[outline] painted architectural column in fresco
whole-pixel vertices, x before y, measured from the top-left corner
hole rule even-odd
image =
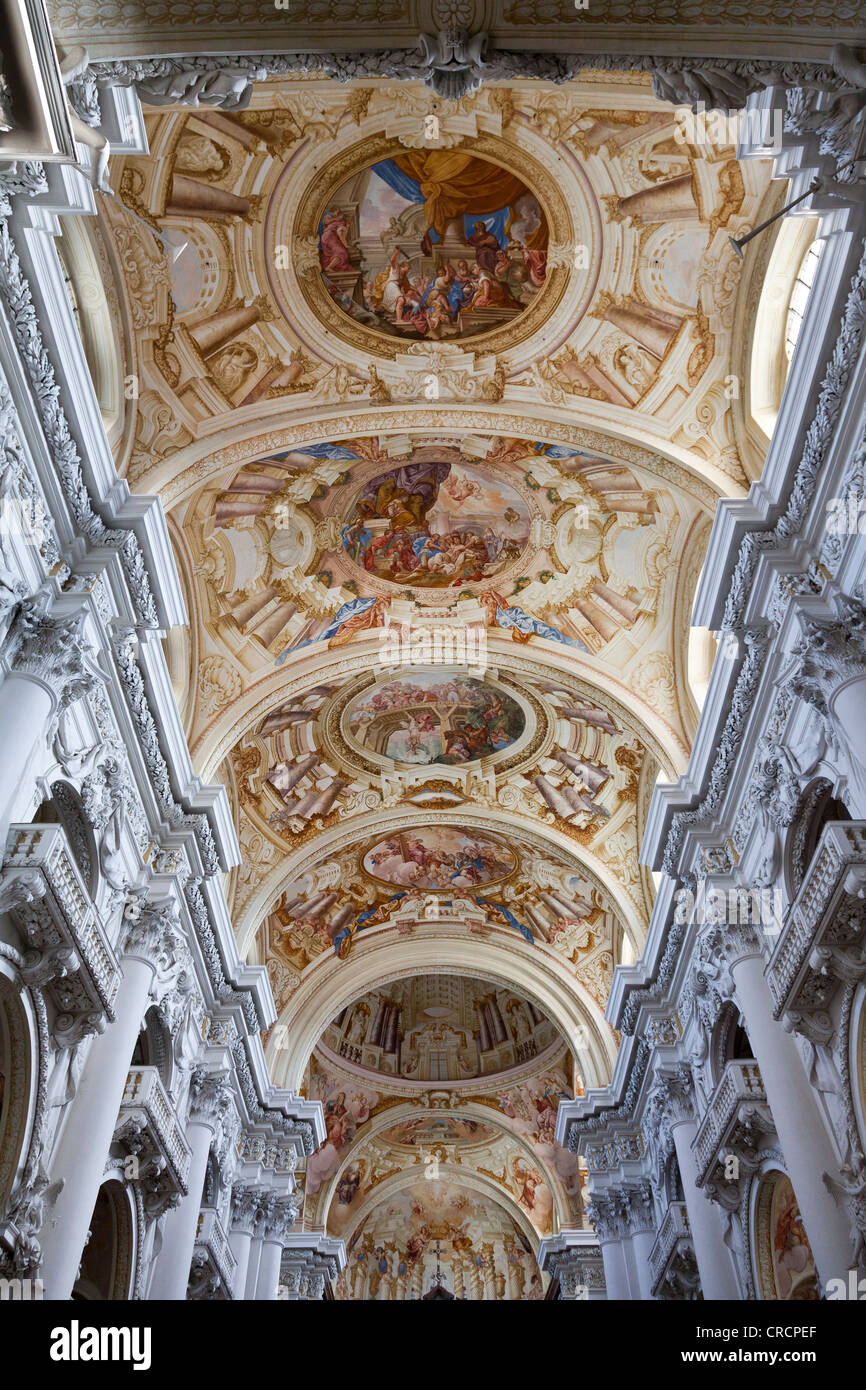
[[[386,1014],[389,1006],[387,999],[381,998],[371,1034],[369,1038],[371,1045],[376,1046],[381,1045],[383,1027],[384,1027]]]
[[[640,610],[637,604],[617,592],[608,585],[599,581],[593,583],[591,592],[605,601],[630,623],[634,623],[639,618]]]
[[[564,718],[584,723],[612,734],[617,732],[616,726],[607,713],[603,710],[582,706],[564,707],[561,714]]]
[[[538,931],[544,941],[549,941],[550,928],[552,924],[548,922],[535,905],[528,903],[524,905],[523,909],[533,925]]]
[[[533,777],[532,781],[549,807],[558,815],[566,819],[574,813],[572,808],[562,792],[558,789],[542,773]],[[542,900],[545,895],[541,894]]]
[[[174,172],[165,215],[189,215],[201,217],[228,216],[244,216],[250,211],[250,199],[237,196],[212,184],[205,184],[188,176]]]
[[[162,1244],[157,1258],[151,1297],[171,1301],[180,1301],[186,1298],[192,1255],[198,1229],[204,1182],[211,1145],[220,1127],[221,1117],[230,1100],[224,1076],[197,1071],[192,1076],[190,1118],[186,1132],[192,1155],[188,1179],[188,1191],[177,1206],[166,1214]]]
[[[336,777],[323,792],[314,787],[300,799],[294,808],[295,814],[309,818],[326,815],[342,790],[347,784],[347,778]],[[336,895],[331,895],[331,902],[336,901]]]
[[[733,978],[752,1050],[756,1059],[813,1254],[822,1282],[845,1275],[853,1260],[853,1249],[847,1219],[826,1186],[824,1174],[839,1182],[838,1163],[794,1037],[782,1029],[773,1017],[772,1003],[764,975],[764,961],[755,942],[749,942],[749,933],[741,931],[739,948],[731,941],[732,928],[728,928]]]
[[[486,1010],[483,1003],[479,1003],[476,1007],[479,1027],[479,1046],[482,1053],[487,1052],[492,1047],[492,1042],[486,1014]]]
[[[676,315],[630,299],[617,303],[608,299],[601,316],[619,328],[659,359],[663,357],[667,348],[681,325],[682,319]]]
[[[557,749],[555,756],[557,761],[568,770],[576,773],[593,794],[601,788],[611,775],[608,769],[588,762],[567,750]],[[587,904],[586,911],[590,910]]]
[[[618,200],[618,213],[624,217],[632,216],[644,223],[668,222],[676,220],[698,219],[699,211],[694,199],[692,174],[688,174],[653,185]]]
[[[261,308],[256,304],[247,305],[237,304],[223,309],[206,319],[189,328],[189,334],[202,356],[207,358],[233,338],[258,321],[261,316]]]
[[[605,641],[610,641],[620,631],[620,625],[610,616],[602,610],[598,604],[591,598],[587,596],[576,599],[574,605],[589,623]]]
[[[280,773],[279,789],[282,793],[291,790],[309,773],[320,763],[320,754],[312,753]]]
[[[508,1034],[495,993],[490,999],[489,1004],[494,1035],[497,1043],[505,1043],[508,1039]]]

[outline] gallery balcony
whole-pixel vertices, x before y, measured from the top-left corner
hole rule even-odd
[[[798,892],[787,913],[766,972],[775,1015],[819,1045],[828,1041],[833,1028],[827,1012],[842,983],[858,983],[866,974],[863,946],[866,939],[866,821],[832,821],[825,825]]]
[[[166,1092],[156,1067],[136,1066],[129,1071],[113,1139],[122,1151],[139,1159],[139,1177],[144,1180],[145,1204],[149,1214],[157,1216],[177,1197],[187,1193],[191,1152],[175,1108]]]
[[[687,1210],[684,1201],[673,1201],[669,1205],[650,1255],[652,1289],[654,1297],[692,1300],[698,1297],[700,1284]]]
[[[207,1298],[230,1299],[236,1270],[236,1261],[228,1243],[228,1239],[216,1209],[204,1206],[200,1211],[193,1253],[188,1297],[193,1300]]]
[[[73,1046],[87,1035],[102,1031],[114,1019],[113,1006],[120,981],[117,960],[81,876],[64,829],[58,824],[17,824],[10,827],[0,879],[0,909],[10,912],[23,939],[22,977],[29,984],[45,988],[55,1006],[54,1034],[63,1046]]]
[[[698,1185],[703,1186],[718,1173],[721,1181],[737,1180],[741,1161],[748,1166],[761,1135],[769,1132],[774,1126],[758,1065],[753,1059],[728,1061],[720,1080],[713,1093],[693,1144],[698,1170]],[[725,1173],[726,1160],[732,1157],[737,1159],[734,1175]]]

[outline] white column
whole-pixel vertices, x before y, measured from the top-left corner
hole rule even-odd
[[[732,962],[734,982],[752,1048],[757,1061],[789,1173],[822,1284],[835,1277],[846,1278],[848,1269],[853,1267],[854,1253],[847,1219],[824,1184],[824,1173],[839,1181],[839,1174],[830,1139],[793,1037],[774,1019],[761,956],[744,954]]]
[[[829,710],[838,725],[852,758],[860,764],[860,779],[862,780],[866,771],[866,672],[844,684],[834,692],[829,701]]]
[[[655,1233],[649,1230],[634,1232],[629,1243],[629,1255],[627,1259],[630,1286],[632,1291],[632,1298],[636,1301],[653,1300],[650,1257],[655,1241]]]
[[[156,960],[176,961],[181,940],[176,907],[170,903],[139,905],[134,920],[123,919],[121,940],[124,945],[121,984],[114,1004],[115,1022],[93,1040],[51,1166],[51,1181],[61,1180],[63,1185],[51,1215],[40,1232],[46,1296],[56,1300],[70,1298],[112,1141],[133,1052],[156,969]]]
[[[736,1277],[731,1253],[725,1244],[721,1213],[697,1185],[698,1169],[691,1145],[697,1133],[695,1121],[685,1118],[672,1121],[672,1132],[703,1295],[704,1301],[731,1301],[743,1298]]]
[[[599,1238],[603,1261],[608,1300],[629,1301],[631,1297],[622,1244],[619,1239],[609,1239],[603,1241]]]
[[[31,766],[40,745],[44,745],[54,701],[47,687],[42,683],[13,672],[0,684],[0,727],[3,731],[3,757],[0,761],[0,845],[5,849],[9,825],[20,814],[35,779]]]
[[[9,823],[29,802],[38,768],[33,765],[41,748],[45,753],[57,713],[86,692],[96,679],[88,661],[90,648],[83,634],[87,616],[78,596],[72,609],[69,598],[54,601],[54,611],[50,613],[51,595],[42,594],[26,600],[8,634],[4,647],[11,657],[11,670],[0,685],[0,727],[3,733],[3,756],[0,762],[0,854],[4,853]]]
[[[256,1292],[255,1296],[257,1300],[276,1300],[280,1274],[280,1267],[282,1252],[282,1245],[279,1239],[272,1236],[263,1239],[257,1275]]]
[[[114,1004],[115,1022],[93,1039],[51,1167],[51,1181],[62,1180],[63,1185],[53,1209],[39,1236],[43,1255],[42,1275],[46,1299],[69,1300],[79,1267],[99,1189],[102,1182],[133,1053],[154,975],[154,966],[149,960],[129,955],[122,962],[123,978]]]
[[[264,1195],[262,1206],[262,1240],[256,1280],[255,1299],[261,1301],[272,1301],[276,1299],[280,1280],[282,1255],[286,1239],[297,1217],[297,1206],[291,1196],[272,1192]]]
[[[262,1235],[253,1235],[250,1245],[246,1276],[246,1282],[242,1297],[246,1301],[255,1300],[259,1267],[263,1244]]]
[[[187,1192],[177,1207],[167,1213],[163,1238],[150,1295],[153,1300],[177,1301],[186,1299],[193,1250],[198,1229],[205,1175],[211,1144],[220,1127],[220,1120],[231,1104],[231,1094],[224,1075],[208,1073],[200,1069],[194,1073],[191,1088],[190,1121],[185,1133],[192,1152]]]
[[[260,1198],[260,1194],[250,1189],[239,1186],[232,1192],[231,1212],[232,1222],[228,1237],[229,1245],[235,1258],[236,1264],[232,1294],[233,1300],[243,1300],[246,1296],[246,1287],[253,1241],[253,1235]]]

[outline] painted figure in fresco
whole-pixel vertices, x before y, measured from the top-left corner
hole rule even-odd
[[[513,863],[510,852],[486,840],[475,840],[458,832],[443,832],[429,844],[421,836],[398,835],[369,850],[364,862],[368,872],[389,882],[410,883],[417,888],[443,890],[452,887],[465,887],[487,882],[510,871]]]
[[[322,228],[320,234],[320,262],[323,271],[342,272],[351,272],[354,268],[349,257],[350,242],[348,221],[340,209],[335,207],[327,211],[322,220]]]
[[[362,1180],[362,1166],[356,1162],[349,1165],[341,1176],[338,1184],[337,1193],[338,1202],[343,1205],[350,1205],[359,1191]]]
[[[326,1132],[326,1142],[332,1145],[338,1151],[351,1136],[353,1125],[347,1109],[345,1092],[341,1091],[335,1096],[329,1099],[324,1106],[324,1112]]]
[[[430,1242],[430,1235],[429,1228],[425,1222],[417,1232],[413,1233],[406,1242],[406,1264],[411,1267],[416,1264],[423,1256]]]
[[[364,307],[328,279],[329,272],[344,273],[352,268],[343,204],[356,201],[355,185],[348,182],[336,190],[320,231],[320,264],[325,287],[351,318],[361,317],[394,336],[436,340],[477,332],[480,325],[472,320],[472,308],[485,309],[485,325],[513,317],[542,287],[546,274],[548,229],[543,209],[518,176],[479,157],[448,150],[422,150],[396,154],[371,166],[365,181],[366,191],[357,208],[357,233],[365,248],[365,274],[361,288]],[[410,251],[407,237],[419,234],[418,251]]]
[[[484,222],[479,220],[474,223],[474,230],[467,238],[467,243],[474,248],[476,260],[479,270],[488,272],[492,277],[495,273],[497,256],[501,249],[498,239],[488,228]]]
[[[816,1300],[819,1296],[811,1251],[796,1198],[788,1182],[785,1186],[785,1199],[777,1217],[773,1240],[774,1261],[779,1294],[782,1299]]]

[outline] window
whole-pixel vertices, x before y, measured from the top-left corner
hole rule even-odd
[[[823,239],[816,239],[809,247],[801,262],[789,301],[786,321],[785,340],[785,352],[787,360],[791,361],[800,333],[806,306],[817,270],[824,244]]]

